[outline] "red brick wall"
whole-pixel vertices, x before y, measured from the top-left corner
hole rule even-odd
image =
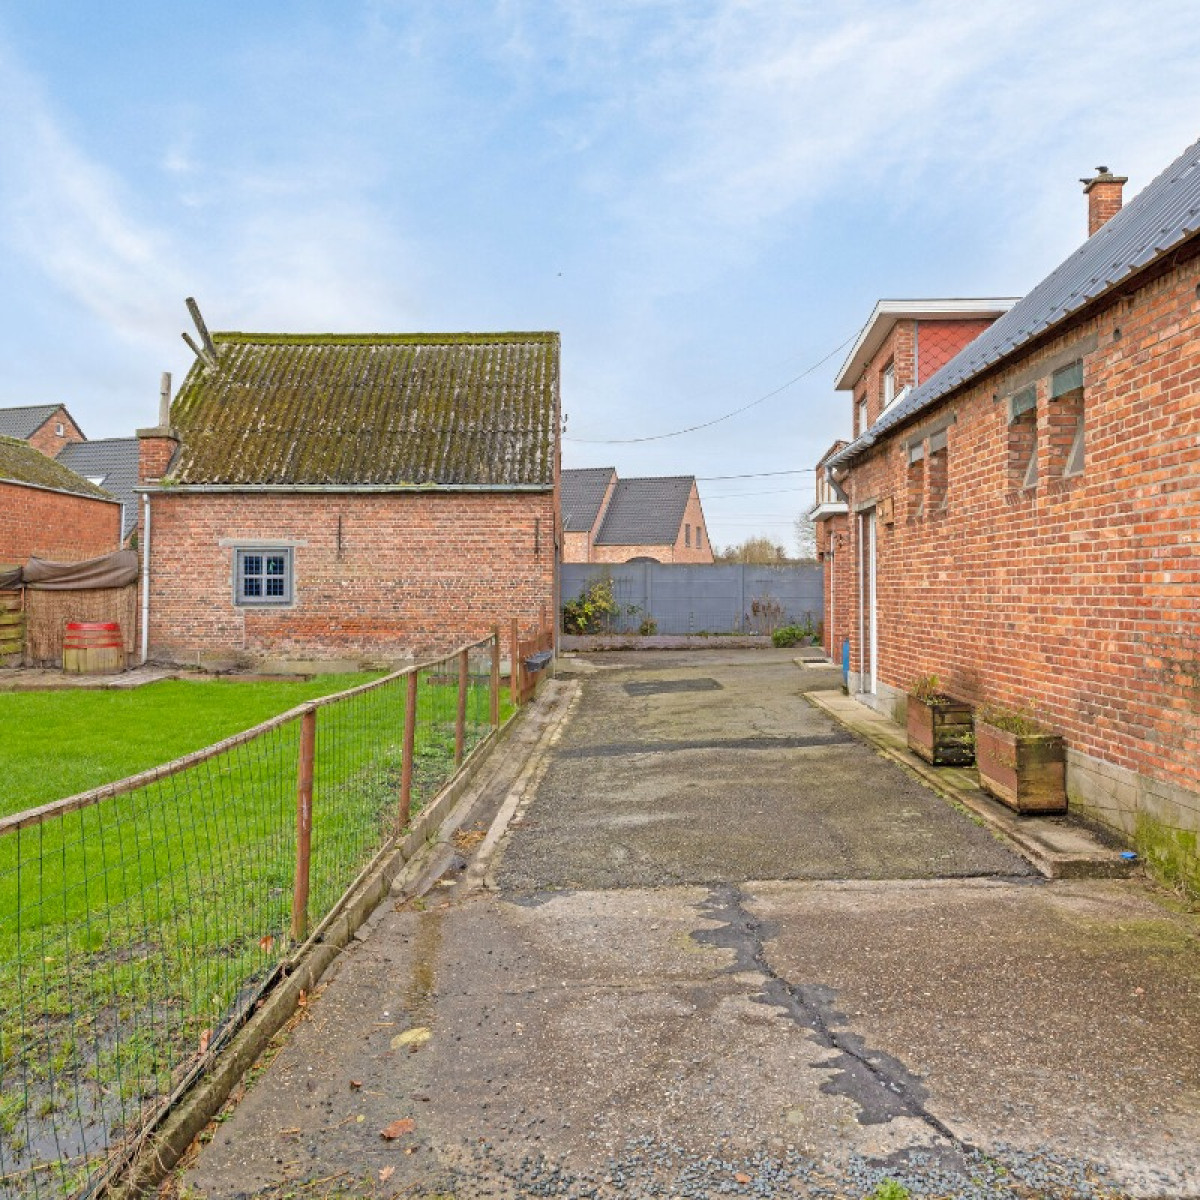
[[[119,549],[121,522],[120,503],[55,492],[0,481],[0,563],[17,564],[33,556],[62,561],[80,561]]]
[[[949,429],[948,508],[910,519],[905,503],[907,466],[901,439],[920,427],[912,423],[852,471],[847,484],[853,507],[873,498],[893,497],[896,523],[879,528],[880,679],[900,691],[921,674],[937,673],[948,690],[971,700],[1027,707],[1066,737],[1070,747],[1132,771],[1195,790],[1200,780],[1200,260],[1193,258],[1007,367],[981,379],[936,410],[957,414]],[[1033,492],[1022,492],[1009,483],[1007,397],[1030,367],[1048,370],[1052,360],[1093,335],[1096,347],[1084,356],[1086,466],[1078,478],[1056,478],[1052,426],[1059,404],[1048,400],[1049,377],[1038,380],[1039,484]],[[858,668],[857,626],[853,627],[853,667]]]
[[[867,425],[873,424],[883,412],[883,372],[890,361],[894,366],[894,383],[896,396],[905,387],[914,385],[916,368],[914,334],[914,321],[901,320],[896,322],[891,331],[863,372],[853,389],[853,430],[855,438],[864,431],[858,424],[859,401],[865,396],[867,400]]]
[[[445,650],[488,633],[493,623],[518,617],[523,631],[535,630],[543,613],[553,622],[555,611],[554,493],[352,494],[313,495],[191,494],[169,490],[151,495],[151,657],[181,662],[234,654],[286,658],[398,658]],[[277,611],[236,606],[232,596],[234,543],[267,540],[294,542],[295,604]]]
[[[175,438],[152,429],[138,431],[139,445],[139,483],[159,480],[165,474],[179,443]]]
[[[916,383],[925,382],[960,351],[993,323],[993,317],[971,320],[922,320],[916,323],[917,370]]]
[[[626,562],[639,558],[649,558],[661,563],[670,563],[674,561],[675,546],[667,544],[660,545],[632,545],[628,546],[610,545],[593,545],[591,562],[617,564]]]
[[[592,547],[591,542],[592,534],[588,532],[568,531],[563,534],[563,562],[570,563],[587,563],[592,561]]]
[[[847,526],[848,518],[844,515],[835,515],[815,522],[816,541],[818,552],[822,557],[825,584],[823,613],[824,647],[836,665],[841,666],[843,641],[849,637],[853,609],[852,584],[852,553]]]
[[[46,422],[27,439],[28,444],[49,457],[56,457],[66,445],[87,440],[65,409],[60,407]],[[61,435],[56,432],[59,424],[64,428]]]
[[[693,485],[673,550],[672,558],[666,561],[688,564],[708,564],[713,562],[713,552],[704,518],[697,487]]]

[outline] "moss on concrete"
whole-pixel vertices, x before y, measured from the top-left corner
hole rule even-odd
[[[1197,832],[1169,826],[1144,813],[1137,815],[1134,839],[1137,850],[1152,873],[1168,885],[1180,888],[1191,900],[1200,900],[1200,856]]]

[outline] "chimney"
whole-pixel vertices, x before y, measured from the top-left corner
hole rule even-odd
[[[1122,206],[1122,193],[1124,184],[1128,181],[1127,177],[1114,176],[1106,165],[1096,167],[1096,174],[1093,178],[1080,180],[1084,185],[1084,191],[1088,198],[1088,237],[1092,236],[1106,223],[1119,212]]]
[[[160,380],[159,421],[158,426],[136,430],[139,441],[139,484],[155,483],[166,473],[179,443],[178,435],[170,425],[171,377],[170,372],[163,372]]]

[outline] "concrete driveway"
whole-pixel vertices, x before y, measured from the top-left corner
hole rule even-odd
[[[804,700],[804,689],[836,681],[782,653],[596,656],[542,700],[540,743],[518,780],[501,777],[479,794],[464,852],[420,900],[384,905],[265,1073],[203,1148],[184,1180],[195,1196],[844,1196],[865,1197],[890,1178],[915,1196],[1200,1196],[1200,951],[1195,920],[1157,901],[1140,882],[1045,882],[987,832],[889,762],[857,744]]]

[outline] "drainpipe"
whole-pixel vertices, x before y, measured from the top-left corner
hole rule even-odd
[[[150,548],[151,516],[150,497],[148,493],[143,493],[143,511],[144,515],[143,532],[142,599],[141,652],[141,664],[145,665],[148,659],[149,592],[150,580]]]

